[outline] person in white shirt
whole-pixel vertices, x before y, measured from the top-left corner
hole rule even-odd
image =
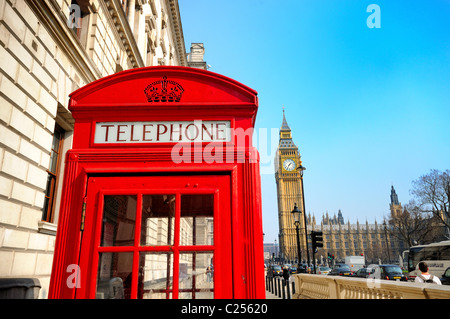
[[[440,279],[436,276],[431,275],[428,271],[428,264],[427,266],[426,262],[419,262],[418,267],[421,272],[421,275],[419,275],[415,278],[415,282],[418,283],[431,283],[441,285],[441,283]]]

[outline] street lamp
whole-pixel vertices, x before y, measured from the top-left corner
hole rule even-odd
[[[304,170],[306,170],[307,169],[303,166],[301,165],[296,169],[300,171],[299,172],[301,177],[302,195],[302,203],[304,215],[305,234],[306,252],[308,264],[308,268],[310,266],[310,262],[308,244],[308,240],[307,223],[305,205],[304,194],[303,175]]]
[[[278,257],[278,252],[277,243],[277,239],[274,240],[275,244],[275,257],[274,261],[276,264],[276,261]]]
[[[389,251],[388,242],[387,231],[386,220],[385,218],[383,223],[384,227],[385,235],[386,248],[388,256],[388,260],[389,260],[388,262],[390,262],[390,253]]]
[[[296,202],[294,205],[294,208],[291,213],[293,214],[294,222],[295,227],[296,225],[297,244],[298,262],[298,267],[301,262],[301,256],[300,243],[299,228],[300,224],[301,212],[298,208]]]

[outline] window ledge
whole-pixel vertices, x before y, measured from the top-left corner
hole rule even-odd
[[[39,221],[41,222],[38,222],[38,232],[50,235],[56,235],[57,225],[55,224],[43,221]]]

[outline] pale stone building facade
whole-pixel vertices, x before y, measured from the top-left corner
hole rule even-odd
[[[138,67],[162,65],[188,66],[178,0],[44,0],[40,1],[24,0],[0,0],[0,277],[23,277],[38,278],[41,284],[40,298],[47,298],[51,271],[63,176],[65,152],[72,146],[73,119],[68,108],[68,97],[71,92],[93,81],[120,71]]]

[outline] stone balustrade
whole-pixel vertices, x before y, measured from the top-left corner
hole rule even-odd
[[[293,296],[293,299],[450,299],[450,286],[430,284],[422,284],[411,282],[390,281],[371,278],[366,279],[362,278],[305,274],[294,275],[295,281],[296,292]]]

